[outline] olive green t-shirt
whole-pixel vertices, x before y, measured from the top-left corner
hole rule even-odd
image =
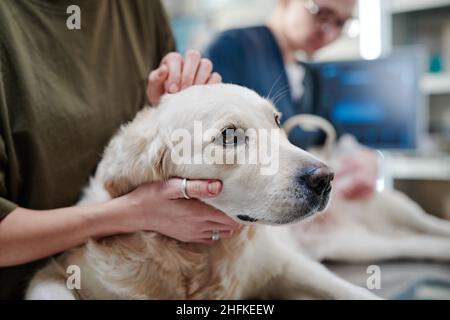
[[[64,207],[74,205],[100,159],[104,147],[121,124],[132,119],[136,113],[146,102],[146,87],[149,72],[158,66],[163,56],[174,48],[174,41],[160,0],[0,0],[0,221],[17,206],[38,210]],[[0,298],[18,298],[23,292],[24,286],[38,263],[0,269]],[[74,11],[67,13],[68,5],[78,5],[81,19],[68,22],[80,21],[80,29],[69,30],[66,21],[73,18]]]

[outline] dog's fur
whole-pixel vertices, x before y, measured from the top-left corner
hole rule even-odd
[[[324,166],[318,159],[290,144],[284,134],[278,141],[280,153],[280,169],[275,176],[260,175],[260,165],[175,165],[170,159],[171,144],[169,136],[174,129],[185,128],[192,132],[194,120],[201,120],[206,128],[225,128],[231,124],[239,128],[276,129],[275,110],[271,103],[249,90],[237,86],[220,84],[193,87],[175,95],[165,97],[158,108],[147,108],[140,112],[134,121],[121,129],[106,148],[104,156],[79,205],[103,202],[126,193],[143,183],[163,180],[174,176],[195,179],[217,178],[223,180],[224,190],[218,197],[204,200],[237,220],[242,214],[259,222],[246,224],[233,238],[208,245],[182,243],[152,232],[142,232],[105,238],[74,249],[60,257],[38,272],[30,284],[27,294],[27,299],[129,299],[213,299],[290,298],[376,299],[377,297],[367,290],[353,285],[334,275],[317,261],[325,258],[351,260],[364,260],[401,256],[447,259],[450,255],[449,225],[425,215],[412,202],[397,194],[378,194],[366,203],[339,203],[332,207],[341,214],[341,210],[353,212],[342,216],[334,212],[312,218],[297,225],[297,242],[288,227],[272,226],[295,222],[323,209],[328,200],[328,195],[314,196],[298,183],[298,175],[307,168]],[[66,269],[70,264],[81,267],[81,290],[70,291],[66,286]],[[412,229],[431,235],[407,236]],[[245,152],[244,144],[235,148],[233,152]],[[393,247],[389,239],[395,239]]]

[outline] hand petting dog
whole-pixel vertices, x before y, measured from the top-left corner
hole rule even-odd
[[[221,238],[230,238],[239,225],[223,213],[197,200],[178,199],[184,196],[174,197],[171,196],[180,192],[180,179],[173,179],[164,184],[149,184],[138,188],[131,196],[135,199],[134,203],[141,203],[140,210],[134,212],[141,212],[140,216],[143,220],[140,228],[144,225],[150,229],[184,242],[215,243],[211,239],[211,232],[215,230],[220,232]],[[213,70],[213,63],[208,59],[202,58],[199,52],[194,50],[189,50],[184,57],[176,52],[169,53],[162,59],[159,68],[150,73],[147,90],[148,100],[151,105],[157,105],[163,95],[168,93],[173,94],[194,85],[214,84],[222,82],[221,76]],[[222,188],[219,180],[214,183],[206,181],[189,181],[187,188],[189,195],[194,198],[201,198],[217,196]],[[147,209],[159,201],[159,208],[165,208],[165,210],[155,210],[150,214]],[[215,190],[210,191],[211,186],[217,186]]]
[[[167,54],[162,60],[159,68],[151,72],[149,78],[147,92],[149,101],[151,105],[155,105],[159,103],[160,98],[167,93],[176,93],[193,85],[215,84],[223,81],[219,73],[213,72],[213,63],[208,59],[202,58],[199,52],[194,50],[188,50],[184,58],[181,54],[174,52]]]

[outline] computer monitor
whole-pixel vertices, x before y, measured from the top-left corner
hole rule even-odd
[[[370,147],[379,149],[412,150],[418,148],[419,139],[422,129],[423,98],[420,91],[421,65],[422,61],[419,54],[403,54],[375,60],[369,60],[319,63],[311,64],[316,85],[315,109],[318,114],[333,123],[339,136],[347,133],[355,136],[361,143]]]

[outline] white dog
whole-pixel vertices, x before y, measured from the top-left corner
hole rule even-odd
[[[116,236],[94,241],[65,253],[36,274],[27,291],[28,299],[216,299],[287,298],[373,299],[378,298],[367,290],[351,284],[336,276],[298,247],[288,229],[277,225],[293,223],[324,209],[329,199],[333,174],[328,167],[311,155],[292,145],[283,133],[270,142],[279,152],[267,159],[269,163],[277,162],[279,170],[272,176],[260,174],[263,163],[229,164],[175,164],[171,156],[174,146],[170,133],[182,128],[193,134],[195,121],[201,121],[204,129],[218,128],[218,134],[199,142],[194,140],[196,153],[204,151],[206,145],[213,144],[221,155],[238,155],[246,152],[261,141],[236,134],[231,140],[223,137],[226,129],[254,129],[277,130],[279,125],[277,112],[271,103],[250,90],[232,85],[197,86],[164,98],[158,108],[144,108],[130,124],[123,127],[106,148],[104,156],[79,205],[101,202],[125,194],[142,183],[162,180],[172,177],[185,177],[191,179],[219,178],[224,183],[223,191],[218,197],[203,200],[245,225],[233,239],[219,241],[213,245],[182,243],[156,233],[146,232]],[[81,289],[72,291],[66,287],[66,270],[71,264],[81,268]]]

